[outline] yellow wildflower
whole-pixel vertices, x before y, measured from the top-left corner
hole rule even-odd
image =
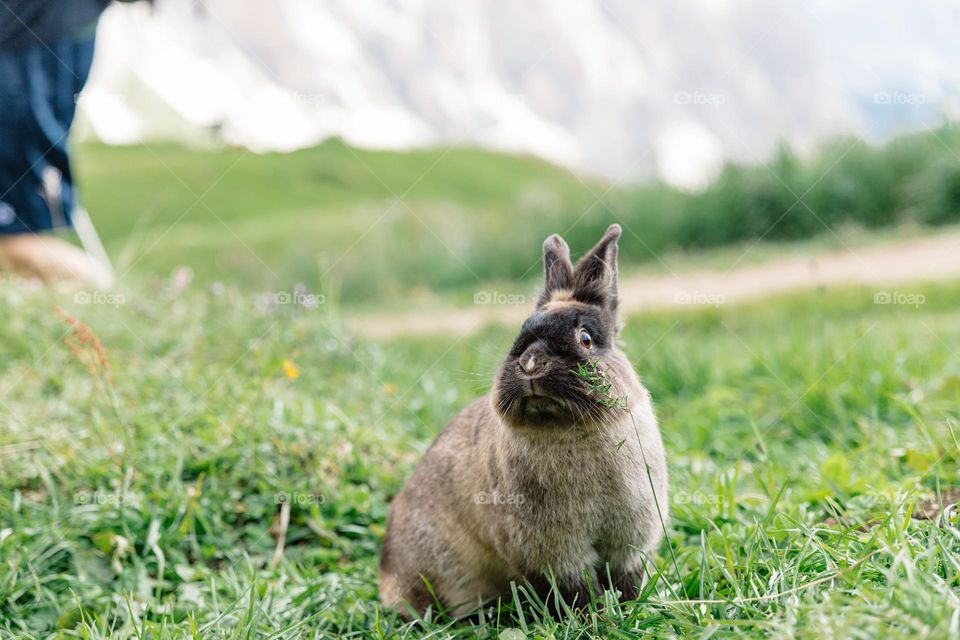
[[[300,377],[300,371],[290,358],[283,361],[283,370],[284,374],[288,379],[295,380]]]

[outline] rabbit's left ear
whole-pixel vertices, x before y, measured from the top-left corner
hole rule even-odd
[[[550,300],[555,292],[562,290],[570,290],[573,285],[573,266],[571,262],[568,245],[559,235],[553,234],[546,239],[543,244],[544,276],[544,289],[536,306],[541,306]]]
[[[617,270],[618,241],[621,234],[620,224],[611,224],[601,239],[578,263],[574,271],[574,297],[584,303],[598,305],[615,312],[618,305]]]

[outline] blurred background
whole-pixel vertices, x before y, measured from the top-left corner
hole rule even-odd
[[[614,220],[626,226],[621,256],[624,266],[677,280],[692,265],[730,270],[785,251],[784,241],[811,241],[813,245],[789,245],[804,255],[831,249],[851,251],[895,228],[897,237],[954,221],[960,201],[957,137],[950,121],[960,107],[959,5],[933,0],[903,3],[847,2],[640,2],[598,1],[499,3],[283,1],[263,4],[210,0],[158,0],[152,8],[145,3],[111,6],[100,21],[93,73],[81,96],[75,134],[80,190],[120,275],[135,272],[164,276],[185,265],[200,279],[274,291],[300,283],[345,303],[377,306],[469,301],[481,291],[529,295],[531,284],[539,275],[539,242],[550,232],[566,233],[575,253],[583,250]],[[863,267],[825,265],[852,281],[872,271],[869,254]],[[670,280],[653,280],[661,299],[669,299]],[[689,281],[672,284],[695,300]]]

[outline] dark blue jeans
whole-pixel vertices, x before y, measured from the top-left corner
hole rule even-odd
[[[87,79],[93,58],[94,40],[92,35],[83,39],[67,38],[12,51],[0,51],[0,234],[35,232],[70,225],[75,199],[73,178],[69,160],[68,139],[76,108],[77,98]]]

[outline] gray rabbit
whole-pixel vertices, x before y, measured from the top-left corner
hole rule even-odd
[[[422,615],[431,605],[459,617],[500,594],[510,599],[510,581],[529,585],[550,603],[552,584],[562,600],[576,608],[610,585],[625,599],[635,598],[646,573],[647,561],[661,541],[667,517],[667,470],[664,450],[649,394],[617,343],[617,243],[622,229],[612,224],[597,245],[573,267],[566,243],[556,234],[544,241],[545,289],[495,376],[492,393],[475,401],[457,415],[434,442],[392,505],[380,567],[380,594],[384,603],[408,616],[410,609]]]

